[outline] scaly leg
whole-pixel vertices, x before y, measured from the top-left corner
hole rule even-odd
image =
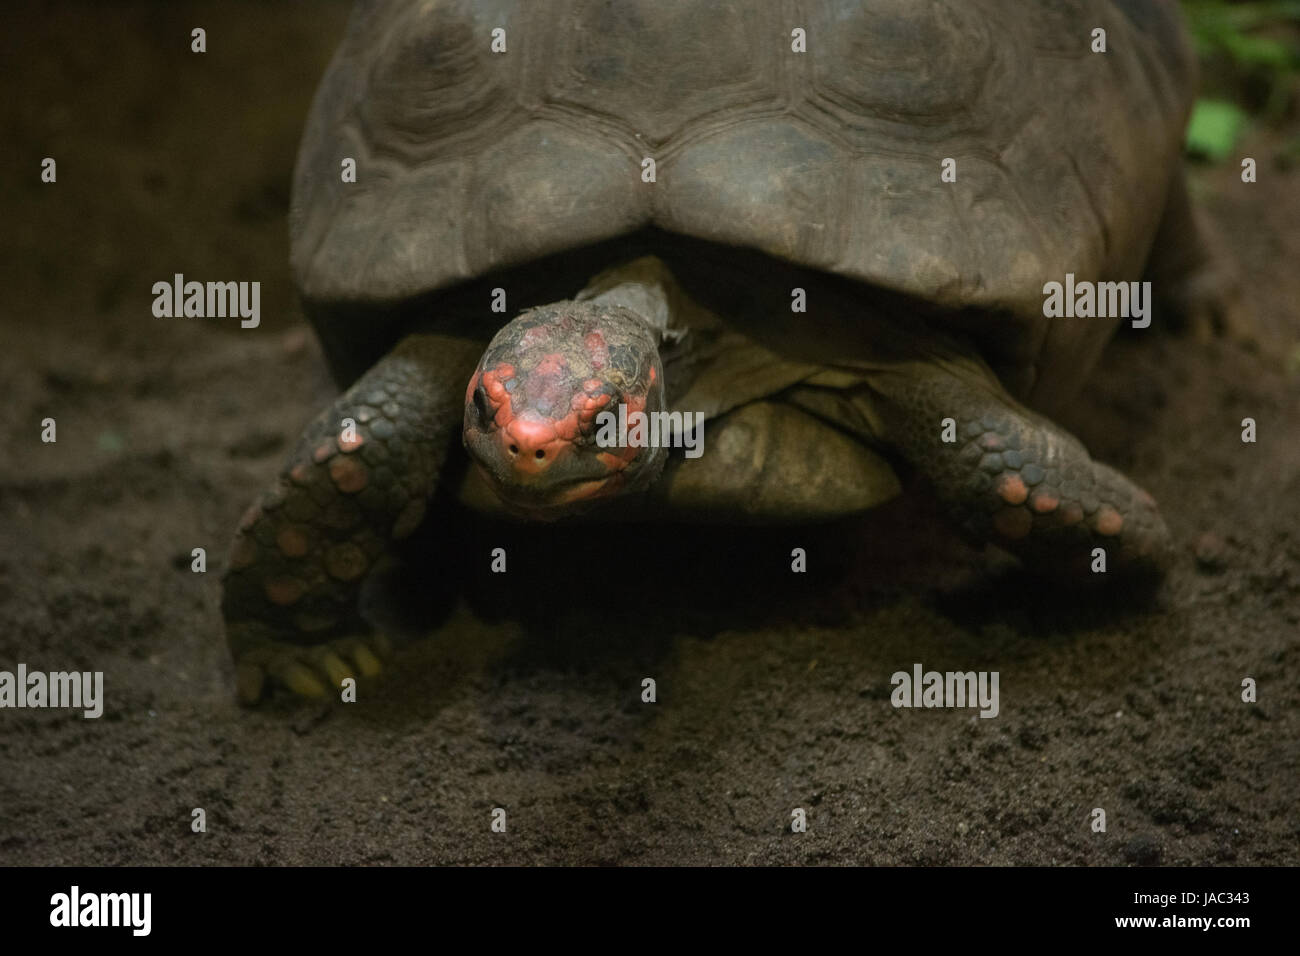
[[[250,704],[261,697],[269,682],[317,698],[349,676],[378,674],[385,641],[367,630],[356,609],[362,582],[393,542],[411,534],[421,522],[449,450],[459,440],[465,384],[483,344],[434,334],[408,336],[307,427],[275,484],[244,515],[231,548],[225,577],[222,607],[241,700]],[[355,421],[355,428],[345,428],[344,419]]]

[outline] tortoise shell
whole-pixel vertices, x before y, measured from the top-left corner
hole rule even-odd
[[[1044,282],[1140,278],[1173,179],[1193,88],[1194,62],[1173,0],[812,0],[808,2],[663,0],[437,0],[422,3],[360,2],[314,101],[295,172],[291,218],[292,262],[296,282],[329,350],[388,348],[397,326],[357,321],[345,306],[393,304],[644,230],[742,249],[933,304],[977,340],[997,369],[1018,368],[1017,392],[1072,391],[1098,356],[1116,321],[1045,319]],[[356,182],[343,182],[343,159],[356,160]],[[943,160],[955,160],[956,182],[941,179]],[[1096,28],[1105,29],[1106,52],[1092,52]],[[654,162],[654,182],[645,182],[646,159]]]

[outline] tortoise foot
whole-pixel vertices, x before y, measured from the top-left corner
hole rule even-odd
[[[946,490],[946,502],[966,531],[1015,553],[1033,568],[1054,576],[1078,576],[1119,572],[1125,576],[1162,571],[1170,555],[1169,532],[1152,496],[1115,469],[1091,460],[1081,444],[1053,424],[1030,420],[1009,409],[968,420],[961,426],[959,442],[947,452],[954,464],[947,471],[960,480],[960,488]]]
[[[1161,302],[1170,314],[1174,325],[1197,341],[1204,342],[1222,338],[1257,352],[1263,344],[1256,319],[1249,305],[1240,273],[1225,253],[1209,254],[1199,270],[1171,280],[1162,289]]]
[[[1256,351],[1264,345],[1240,270],[1230,250],[1206,215],[1191,202],[1185,176],[1180,173],[1172,181],[1163,219],[1152,248],[1147,276],[1151,281],[1162,314],[1167,317],[1170,326],[1201,342],[1224,338]]]
[[[1080,581],[1158,573],[1166,567],[1172,554],[1168,530],[1152,496],[1118,471],[1092,459],[1080,441],[1054,422],[1020,405],[1004,391],[986,367],[972,359],[950,356],[941,362],[917,363],[873,380],[873,386],[887,399],[881,407],[890,438],[931,485],[945,510],[966,532],[1016,554],[1034,571],[1058,578]]]
[[[238,699],[245,705],[255,704],[277,688],[303,698],[323,699],[332,691],[341,691],[345,679],[375,679],[382,671],[382,661],[392,651],[387,637],[377,633],[361,634],[337,638],[317,645],[302,646],[246,633],[232,636],[232,643],[242,648],[236,657],[236,680]]]

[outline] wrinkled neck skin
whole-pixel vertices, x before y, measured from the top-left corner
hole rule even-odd
[[[661,475],[668,449],[609,442],[608,414],[625,423],[636,413],[652,414],[665,409],[664,375],[659,346],[679,336],[672,323],[679,292],[663,264],[648,257],[600,273],[575,299],[529,309],[506,325],[493,337],[467,387],[463,431],[465,449],[506,508],[528,518],[554,518],[580,511],[604,499],[645,490]]]

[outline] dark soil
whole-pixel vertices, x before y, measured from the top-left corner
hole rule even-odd
[[[289,284],[286,216],[290,171],[310,96],[341,30],[345,10],[335,4],[11,4],[0,46],[11,79],[0,107],[4,202],[0,434],[0,668],[103,670],[108,701],[102,720],[58,710],[0,710],[0,864],[489,863],[1300,864],[1300,378],[1285,365],[1300,336],[1300,171],[1272,163],[1280,133],[1255,132],[1242,153],[1260,158],[1260,182],[1244,186],[1232,167],[1197,173],[1197,193],[1243,266],[1268,345],[1262,353],[1150,330],[1117,338],[1064,424],[1157,496],[1181,550],[1177,565],[1150,601],[1045,591],[1022,573],[961,544],[915,492],[866,520],[820,529],[506,527],[462,516],[449,526],[440,557],[416,548],[374,601],[378,617],[424,620],[431,637],[399,646],[389,679],[354,705],[237,707],[218,606],[221,563],[238,516],[276,472],[298,430],[335,391]],[[154,319],[150,286],[174,275],[262,281],[262,327],[244,332],[234,320]],[[891,708],[889,675],[918,661],[927,668],[1000,671],[1001,714]],[[502,541],[510,547],[508,586],[474,566],[450,567],[445,554],[484,556]],[[809,574],[788,574],[791,547],[809,549]],[[39,183],[42,157],[58,158],[58,183]],[[207,29],[208,53],[188,52],[192,27]],[[507,834],[489,832],[491,808],[508,809]],[[207,548],[208,573],[190,572],[192,548]],[[38,440],[45,416],[58,420],[57,444]],[[1258,420],[1259,442],[1241,443],[1242,418]],[[640,702],[642,678],[657,680],[658,703]],[[794,807],[807,810],[808,833],[789,832]],[[1241,702],[1242,678],[1258,681],[1258,703]],[[1107,810],[1107,833],[1089,829],[1093,807]],[[190,832],[194,807],[207,810],[207,833]]]

